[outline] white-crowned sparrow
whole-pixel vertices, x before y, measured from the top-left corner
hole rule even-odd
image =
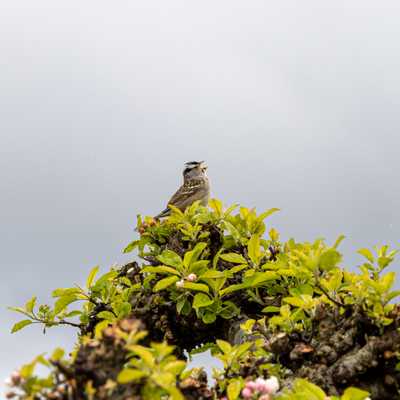
[[[167,206],[162,212],[154,218],[157,219],[168,216],[170,213],[170,209],[168,205],[173,205],[183,211],[196,201],[200,201],[200,204],[206,206],[208,202],[210,193],[210,186],[208,178],[206,174],[207,167],[204,163],[204,161],[196,162],[198,161],[192,161],[185,164],[183,172],[183,184],[170,199]]]

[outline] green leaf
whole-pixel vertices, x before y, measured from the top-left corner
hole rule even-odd
[[[260,285],[271,280],[275,280],[279,278],[279,276],[276,272],[272,271],[266,271],[264,272],[257,272],[252,275],[244,280],[244,284],[245,284],[250,287],[255,287]]]
[[[303,400],[303,398],[309,400],[325,400],[326,396],[326,395],[323,390],[314,384],[311,383],[304,379],[297,379],[296,381],[295,388],[305,397],[301,397]]]
[[[372,253],[369,249],[365,248],[361,248],[363,249],[360,249],[356,252],[359,253],[361,255],[363,255],[369,261],[372,263],[374,263],[374,257]]]
[[[300,285],[289,289],[289,293],[293,296],[298,297],[304,294],[307,294],[312,296],[314,292],[314,290],[312,286],[308,284],[302,284]],[[337,271],[334,271],[335,275]]]
[[[240,254],[234,253],[226,253],[220,255],[220,258],[228,262],[239,264],[247,264],[247,260]]]
[[[182,260],[181,258],[178,254],[171,250],[164,250],[161,255],[157,256],[157,259],[162,262],[162,263],[172,267],[178,268],[182,266]]]
[[[223,208],[222,202],[219,200],[214,198],[210,200],[209,201],[209,206],[214,210],[218,217],[220,217],[222,216]]]
[[[243,264],[241,265],[236,265],[236,266],[231,268],[228,270],[229,274],[234,274],[243,270],[247,268],[248,268],[248,264]]]
[[[175,214],[180,217],[184,217],[184,213],[177,207],[171,204],[168,204],[168,208],[170,208],[171,212],[171,217],[174,213]]]
[[[187,289],[209,293],[209,288],[207,285],[199,283],[194,283],[185,281],[183,287],[183,288]]]
[[[186,296],[181,296],[177,299],[176,306],[176,307],[178,314],[181,314],[181,312],[184,307],[186,302],[188,301]]]
[[[222,304],[223,307],[219,313],[220,316],[225,319],[229,319],[240,314],[240,308],[235,305],[236,304],[231,301],[224,301]]]
[[[78,310],[75,310],[71,311],[66,314],[65,313],[65,318],[70,318],[81,315],[82,313],[82,311]]]
[[[135,240],[130,243],[124,248],[123,253],[127,253],[132,252],[135,248],[139,246],[140,242],[140,240]]]
[[[11,333],[15,333],[16,332],[33,323],[31,320],[27,319],[17,322],[12,328]]]
[[[227,229],[234,239],[235,241],[240,242],[241,240],[241,235],[238,229],[231,223],[225,220],[223,222],[224,227]]]
[[[179,280],[179,277],[175,276],[172,276],[164,278],[157,282],[153,289],[154,293],[155,292],[165,289],[173,284]]]
[[[158,359],[167,357],[167,356],[173,352],[174,348],[174,346],[171,346],[166,343],[167,342],[155,343],[154,342],[150,344],[153,350],[154,348],[155,353],[155,357]]]
[[[232,352],[232,347],[230,343],[226,341],[222,340],[216,340],[216,342],[218,346],[222,351],[223,353],[228,355],[229,354]]]
[[[208,260],[197,260],[199,261],[192,262],[189,268],[189,272],[193,272],[194,273],[199,274],[206,270],[208,265],[210,261]]]
[[[240,393],[241,387],[242,389],[242,384],[240,380],[232,380],[229,384],[227,388],[227,392],[228,398],[230,400],[234,400],[238,399]]]
[[[196,309],[203,307],[206,307],[210,305],[214,302],[209,296],[203,293],[197,293],[194,298],[192,306],[195,310]]]
[[[393,291],[388,294],[386,298],[388,300],[386,301],[390,301],[396,297],[398,297],[400,294],[400,290],[395,290],[397,291]]]
[[[346,238],[345,235],[340,235],[336,240],[333,246],[334,249],[338,249],[337,248],[344,239]]]
[[[61,360],[65,353],[64,349],[60,348],[56,348],[53,352],[50,358],[53,362]]]
[[[254,344],[250,341],[248,341],[244,343],[235,347],[234,352],[236,358],[239,358],[245,354],[253,345]]]
[[[383,286],[384,290],[384,291],[388,291],[392,286],[394,282],[396,276],[395,272],[390,272],[380,278],[380,284]]]
[[[30,315],[26,312],[25,308],[19,307],[8,307],[9,310],[23,314],[28,316]]]
[[[169,390],[172,386],[176,387],[175,384],[175,378],[173,374],[168,372],[156,372],[154,371],[151,376],[152,381],[153,381],[159,386],[164,389],[169,391]]]
[[[183,400],[185,399],[183,395],[181,393],[177,387],[176,387],[173,386],[168,388],[168,393],[170,394],[171,398],[171,400]]]
[[[254,235],[249,239],[248,244],[248,254],[253,264],[258,265],[259,261],[261,257],[260,243],[260,239],[259,235]]]
[[[156,273],[162,273],[178,275],[179,277],[180,273],[177,270],[171,267],[167,266],[149,266],[142,268],[141,272]]]
[[[301,298],[297,297],[286,297],[282,300],[285,302],[291,305],[296,307],[300,307],[300,308],[304,305],[304,301]]]
[[[186,362],[181,360],[173,360],[175,361],[171,361],[164,366],[163,369],[164,371],[173,373],[174,375],[178,375],[183,371],[186,366]]]
[[[130,314],[132,307],[130,303],[126,301],[125,302],[119,303],[118,306],[114,310],[117,315],[118,319],[121,319],[128,316]]]
[[[225,210],[224,215],[225,218],[229,216],[238,206],[238,204],[234,204],[232,205]]]
[[[357,388],[351,387],[345,390],[341,398],[341,400],[365,400],[367,397],[368,399],[369,394],[368,392]]]
[[[116,317],[112,312],[108,311],[102,311],[97,314],[97,316],[98,318],[106,320],[112,322],[116,320]]]
[[[54,315],[56,315],[60,313],[62,311],[70,304],[80,299],[75,295],[67,295],[65,296],[59,297],[55,303],[54,308]]]
[[[264,308],[263,307],[262,312],[269,313],[279,313],[280,309],[280,307],[274,306],[268,306]]]
[[[129,382],[138,380],[146,376],[146,373],[137,369],[128,368],[124,368],[118,375],[117,379],[118,383],[123,384],[129,383]]]
[[[30,378],[33,374],[37,361],[35,358],[33,361],[27,364],[23,365],[19,372],[20,372],[22,378],[26,379]]]
[[[199,257],[203,250],[207,247],[207,243],[203,242],[201,242],[196,244],[196,245],[191,251],[187,251],[184,256],[183,264],[186,269],[189,269],[190,265],[198,260]]]
[[[380,270],[382,270],[388,266],[393,260],[393,258],[384,256],[380,256],[377,261],[380,268]]]
[[[251,331],[253,327],[256,322],[254,319],[249,319],[244,322],[245,323],[240,324],[240,328],[246,332],[247,333],[251,333]],[[278,311],[279,313],[279,309],[278,307]]]
[[[96,324],[95,331],[95,338],[101,338],[102,336],[102,331],[109,325],[109,321],[107,320],[103,320]]]
[[[219,294],[221,297],[226,295],[227,294],[240,290],[245,289],[249,287],[249,284],[247,283],[243,283],[239,284],[234,284],[227,287],[221,290],[220,290]]]
[[[115,279],[118,274],[118,272],[114,270],[112,270],[104,274],[99,278],[98,278],[96,282],[91,288],[92,291],[94,291],[98,290],[103,287],[106,283]]]
[[[274,213],[280,211],[280,209],[278,208],[272,208],[262,213],[258,216],[258,220],[262,221]]]
[[[70,304],[75,301],[79,300],[76,295],[65,295],[67,296],[63,296],[57,299],[54,306],[54,315],[56,315],[60,313],[62,311]]]
[[[59,288],[52,291],[52,297],[59,297],[63,296],[80,294],[81,293],[81,289],[77,288]]]
[[[90,272],[87,279],[86,283],[86,287],[89,288],[90,288],[93,282],[95,277],[99,270],[99,266],[95,266]]]
[[[34,295],[25,305],[25,309],[30,315],[33,311],[34,307],[36,303],[36,299],[37,299]]]
[[[213,279],[222,278],[226,276],[226,274],[224,271],[212,270],[207,270],[207,271],[200,275],[199,279],[203,279],[201,278],[208,279]]]
[[[147,348],[143,346],[139,345],[130,345],[129,344],[128,349],[137,354],[144,362],[148,367],[153,368],[155,364],[155,360],[151,351]]]
[[[332,248],[330,248],[321,254],[319,261],[319,268],[323,271],[328,271],[335,267],[340,261],[342,257],[340,253],[336,250]]]
[[[214,322],[215,322],[216,318],[216,314],[215,313],[206,311],[204,315],[202,317],[202,321],[206,324],[210,324]]]

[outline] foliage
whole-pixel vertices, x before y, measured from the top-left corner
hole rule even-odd
[[[276,228],[267,229],[264,220],[279,210],[272,208],[258,215],[255,210],[235,205],[225,209],[219,200],[212,199],[208,208],[195,203],[183,212],[173,206],[170,216],[162,222],[138,216],[136,230],[140,235],[125,248],[124,253],[136,251],[143,262],[140,266],[135,262],[111,270],[98,277],[99,268],[95,266],[89,274],[85,287],[60,288],[53,291],[54,305],[37,305],[35,296],[22,307],[12,307],[25,317],[14,325],[12,333],[32,324],[43,324],[44,329],[59,325],[70,325],[80,329],[78,348],[87,345],[88,341],[103,340],[104,331],[129,318],[141,318],[146,325],[148,334],[119,331],[117,335],[126,355],[124,364],[120,365],[115,381],[110,386],[137,385],[145,399],[166,396],[176,400],[187,396],[190,379],[184,369],[183,353],[205,343],[210,343],[192,353],[211,348],[212,354],[223,362],[224,368],[214,372],[216,383],[210,393],[215,396],[226,396],[230,400],[239,398],[248,380],[265,379],[272,375],[284,380],[289,376],[286,364],[272,355],[271,336],[312,334],[322,309],[333,309],[340,315],[360,313],[382,334],[397,323],[393,301],[400,293],[392,290],[395,278],[394,272],[385,272],[397,253],[386,246],[376,247],[375,254],[367,248],[358,251],[365,259],[358,272],[344,268],[338,247],[345,236],[341,236],[330,246],[322,239],[300,243],[292,239],[282,242]],[[33,399],[40,398],[36,395],[55,385],[54,375],[60,366],[40,356],[36,361],[55,369],[47,378],[25,377],[24,392]],[[279,394],[281,399],[291,399],[320,398],[322,390],[303,380],[295,382],[292,391]],[[347,389],[340,398],[365,398],[354,389]],[[99,383],[87,381],[85,385],[86,396],[96,392]],[[74,357],[68,363],[74,364]]]
[[[299,379],[295,381],[292,390],[288,390],[284,393],[277,397],[278,400],[325,400],[329,398],[324,391],[317,386],[303,379]],[[368,392],[352,387],[345,390],[342,396],[330,396],[329,399],[332,400],[368,400],[369,396]]]

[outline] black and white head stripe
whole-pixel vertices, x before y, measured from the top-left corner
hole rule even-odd
[[[201,162],[195,161],[189,161],[191,162],[186,162],[184,166],[184,174],[188,172],[194,168],[195,168],[201,165],[204,161],[199,161]]]
[[[198,166],[204,162],[205,161],[189,161],[191,162],[186,162],[185,164],[185,168],[193,168]]]

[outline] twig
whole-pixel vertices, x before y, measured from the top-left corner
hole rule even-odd
[[[345,308],[349,306],[338,301],[331,296],[330,295],[322,286],[318,280],[317,282],[317,286],[323,293],[327,298],[335,304],[340,307],[344,307]]]

